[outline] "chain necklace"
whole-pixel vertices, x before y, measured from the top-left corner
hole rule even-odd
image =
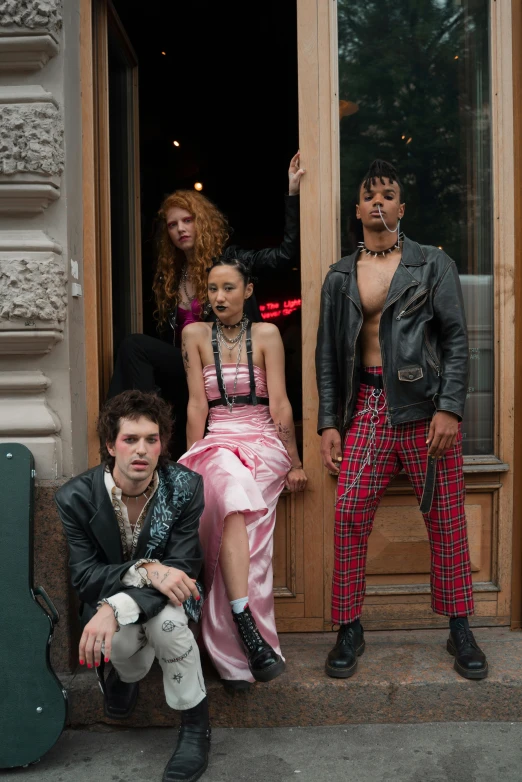
[[[240,330],[237,336],[232,338],[226,336],[223,330],[223,324],[218,319],[217,324],[217,328],[218,342],[228,348],[230,358],[232,358],[232,353],[234,349],[241,341],[248,324],[248,320],[244,315],[239,324],[235,324],[240,326]]]
[[[223,333],[220,329],[220,323],[217,324],[217,336],[220,370],[221,378],[225,400],[230,413],[232,413],[235,402],[240,362],[242,350],[242,343],[247,327],[248,321],[246,318],[241,320],[241,329],[238,337],[234,338],[234,344],[237,345],[237,355],[233,388],[231,397],[228,396],[223,371],[222,346],[228,347],[226,343],[226,339]],[[232,351],[229,346],[229,352],[231,357]]]
[[[360,252],[364,252],[368,255],[375,257],[384,257],[388,254],[401,249],[401,243],[405,235],[401,233],[398,238],[394,245],[389,248],[381,251],[373,251],[368,249],[363,241],[358,243],[358,248]]]
[[[181,285],[185,295],[186,301],[181,303],[188,303],[189,305],[196,299],[196,295],[189,296],[187,289],[187,282],[189,279],[188,267],[189,266],[185,265],[182,270],[181,277]]]

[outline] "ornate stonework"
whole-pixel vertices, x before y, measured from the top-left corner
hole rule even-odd
[[[56,31],[60,29],[62,24],[62,5],[61,0],[0,0],[0,27],[14,26],[31,30],[36,29],[43,29],[51,31]]]
[[[39,85],[19,85],[15,86],[0,86],[0,214],[33,214],[42,211],[54,200],[60,197],[60,178],[64,165],[64,131],[62,115],[52,94]]]
[[[0,105],[0,174],[7,175],[25,173],[37,173],[49,176],[60,176],[64,166],[63,141],[64,130],[60,112],[56,107],[49,104],[22,104]]]
[[[67,312],[67,277],[61,256],[61,248],[42,231],[0,231],[0,355],[47,353],[61,339]]]
[[[67,299],[66,292],[66,276],[61,264],[52,261],[40,262],[25,258],[15,260],[0,260],[0,318],[8,320],[18,319],[47,321],[59,324],[65,320]]]

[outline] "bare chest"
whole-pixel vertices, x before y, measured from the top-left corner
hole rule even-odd
[[[357,280],[360,298],[365,318],[373,318],[381,313],[385,303],[393,276],[401,259],[367,259],[361,258],[357,264]]]

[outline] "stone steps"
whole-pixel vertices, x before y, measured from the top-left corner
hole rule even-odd
[[[522,633],[503,628],[479,628],[474,633],[489,658],[489,677],[481,681],[466,681],[454,671],[452,659],[446,651],[447,630],[380,631],[366,632],[366,649],[355,676],[346,680],[334,680],[324,675],[324,660],[335,639],[334,634],[286,634],[281,636],[282,649],[287,661],[287,671],[269,684],[258,684],[246,693],[227,694],[207,660],[205,669],[213,726],[218,727],[260,727],[336,725],[354,723],[405,723],[443,721],[522,721]],[[69,722],[74,727],[103,723],[119,725],[104,718],[101,695],[92,671],[80,669],[76,674],[61,676],[69,694]],[[141,686],[138,704],[132,717],[120,725],[139,727],[176,725],[178,716],[165,705],[160,668],[156,664]]]

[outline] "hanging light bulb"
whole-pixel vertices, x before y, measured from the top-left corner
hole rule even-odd
[[[175,140],[172,142],[175,147],[180,147],[180,145],[179,141]]]
[[[201,191],[203,188],[203,184],[200,182],[196,182],[194,185],[194,189],[198,190],[196,191]]]

